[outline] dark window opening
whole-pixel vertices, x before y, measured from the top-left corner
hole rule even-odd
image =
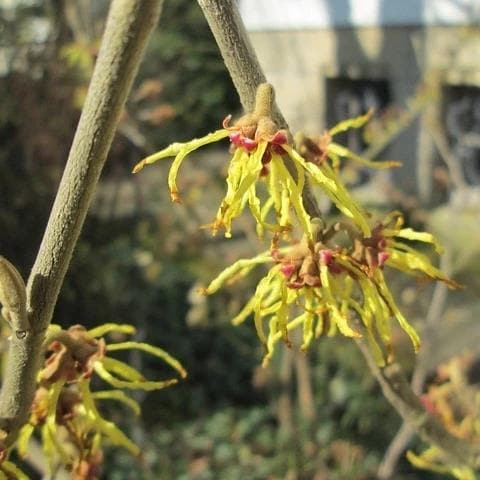
[[[327,107],[326,114],[327,128],[330,128],[337,123],[348,118],[355,117],[364,114],[370,109],[374,109],[374,116],[380,117],[390,103],[391,98],[388,80],[381,79],[352,79],[345,77],[327,78],[326,89]],[[335,136],[335,141],[359,154],[368,147],[361,129],[351,129]],[[370,179],[370,172],[363,168],[358,171],[357,179],[348,183],[361,184]]]
[[[480,184],[480,88],[467,86],[449,86],[444,88],[444,98],[443,111],[444,123],[449,144],[453,155],[461,165],[467,183],[471,185],[476,185]]]

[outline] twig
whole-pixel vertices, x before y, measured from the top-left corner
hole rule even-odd
[[[357,343],[371,371],[377,379],[387,400],[395,408],[402,418],[406,422],[416,431],[423,440],[438,447],[452,464],[467,465],[477,469],[480,465],[480,447],[463,440],[450,434],[436,418],[427,413],[419,399],[412,390],[406,379],[401,367],[397,362],[381,368],[376,364],[368,346],[362,338]]]
[[[244,108],[248,112],[253,111],[257,87],[262,83],[266,83],[266,78],[249,39],[237,7],[235,0],[197,0],[200,6],[213,34]],[[313,217],[321,218],[321,212],[308,184],[306,184],[303,193],[303,198],[306,211]],[[288,129],[288,124],[275,102],[272,116],[279,127]],[[295,167],[287,160],[286,166],[295,177],[296,173]]]
[[[432,138],[433,142],[449,171],[452,183],[457,189],[464,189],[467,185],[460,163],[453,153],[447,141],[446,134],[443,128],[437,120],[425,124],[428,132]]]
[[[468,464],[475,467],[480,466],[480,448],[471,445],[453,436],[434,418],[428,414],[406,380],[399,364],[391,364],[383,368],[378,367],[373,358],[367,344],[360,340],[358,345],[366,360],[372,372],[378,380],[387,399],[405,421],[409,422],[423,439],[439,447],[453,463]],[[256,87],[265,81],[265,76],[262,71],[248,38],[235,2],[231,0],[198,0],[213,33],[243,105],[247,111],[252,111]],[[305,206],[310,215],[315,216],[319,210],[314,199],[308,191],[304,196]],[[279,110],[274,119],[282,126],[287,125]]]
[[[423,344],[415,365],[412,377],[411,386],[413,392],[419,396],[422,392],[428,372],[424,360],[429,354],[432,348],[432,341],[433,331],[435,324],[441,316],[446,303],[448,292],[448,288],[444,283],[438,282],[435,286],[422,331]],[[378,470],[378,476],[379,480],[386,480],[391,478],[395,471],[398,461],[415,434],[415,430],[405,421],[397,432],[386,451]],[[447,250],[442,258],[440,267],[448,276],[451,270],[450,263],[450,255]]]
[[[150,33],[156,24],[160,14],[162,0],[112,0],[99,55],[65,169],[42,241],[27,284],[27,306],[30,329],[23,338],[11,337],[6,373],[0,395],[0,412],[1,426],[7,435],[3,440],[6,447],[11,445],[17,436],[18,430],[28,417],[35,388],[36,375],[39,367],[41,350],[45,332],[51,320],[58,295],[76,243],[124,106]]]
[[[414,428],[408,423],[404,421],[387,448],[383,458],[378,469],[377,476],[379,480],[387,480],[392,479],[396,469],[397,463],[415,434]]]

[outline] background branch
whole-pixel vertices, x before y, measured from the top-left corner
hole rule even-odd
[[[359,341],[358,345],[365,358],[370,369],[380,384],[386,398],[405,421],[409,423],[424,440],[439,447],[453,463],[465,463],[475,467],[480,465],[480,449],[452,435],[434,418],[426,412],[418,397],[408,383],[400,365],[395,363],[382,368],[377,366],[368,347],[363,341]],[[244,107],[248,111],[252,110],[257,86],[266,81],[265,77],[246,32],[235,2],[231,0],[198,0],[211,29]],[[319,209],[311,192],[304,193],[305,208],[312,217],[320,217]],[[274,119],[281,127],[287,127],[287,122],[275,104]]]
[[[440,320],[447,301],[448,292],[448,288],[443,282],[438,282],[435,286],[426,317],[422,330],[422,346],[416,361],[412,376],[411,385],[413,391],[417,396],[422,394],[429,371],[426,360],[432,352],[433,346],[434,330]],[[405,451],[415,434],[415,431],[409,423],[404,421],[400,428],[391,442],[386,451],[378,470],[378,479],[385,480],[392,478],[399,460]],[[447,276],[451,276],[450,253],[448,250],[442,256],[440,268]]]
[[[438,447],[452,464],[468,465],[477,469],[480,465],[480,447],[457,437],[448,432],[438,420],[427,412],[407,381],[401,366],[397,363],[393,363],[381,368],[377,366],[368,346],[362,338],[357,343],[371,371],[377,379],[387,400],[397,411],[405,422],[416,431],[423,440]]]
[[[0,410],[1,426],[8,435],[4,440],[7,447],[15,440],[18,430],[27,419],[36,385],[36,376],[40,362],[44,334],[51,320],[57,299],[89,206],[124,106],[149,36],[157,22],[161,11],[162,0],[113,0],[110,9],[98,58],[64,172],[40,247],[27,284],[27,305],[30,329],[23,338],[11,337],[7,366],[0,396]]]

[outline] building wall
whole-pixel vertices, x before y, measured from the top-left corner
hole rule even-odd
[[[256,52],[269,80],[276,88],[278,101],[293,131],[302,130],[308,133],[319,133],[327,127],[328,84],[327,79],[343,78],[352,79],[380,79],[388,82],[392,103],[404,108],[424,79],[432,83],[480,86],[480,62],[477,57],[480,50],[480,29],[471,27],[405,27],[391,26],[386,28],[368,27],[355,29],[351,28],[292,30],[260,32],[249,32]],[[420,124],[417,120],[393,142],[386,153],[388,157],[403,160],[405,168],[398,174],[403,186],[409,190],[420,190],[423,195],[428,197],[432,185],[419,185],[412,171],[420,170],[422,176],[432,168],[432,162],[436,153],[428,134],[419,129]],[[436,104],[426,109],[423,116],[442,115],[441,99]]]

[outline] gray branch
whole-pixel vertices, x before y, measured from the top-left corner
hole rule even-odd
[[[162,0],[112,0],[98,58],[64,172],[40,247],[27,284],[27,309],[30,329],[22,339],[13,335],[10,344],[7,366],[0,396],[0,415],[1,427],[7,434],[4,445],[8,446],[13,443],[21,426],[27,420],[35,388],[37,372],[40,364],[42,347],[46,330],[51,321],[56,302],[98,180],[105,161],[127,97],[130,90],[150,34],[157,22],[161,11]]]

